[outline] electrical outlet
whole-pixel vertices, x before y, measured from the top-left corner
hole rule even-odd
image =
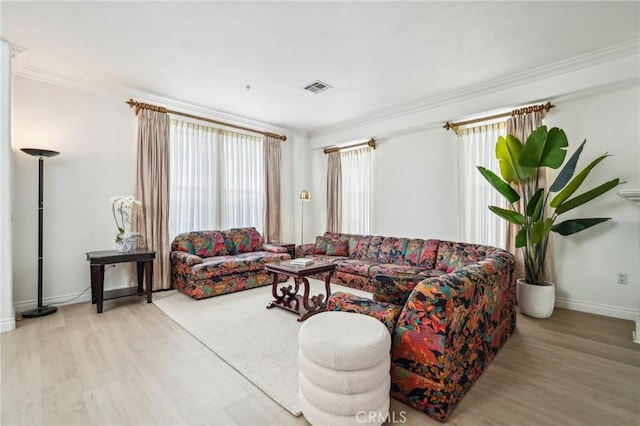
[[[628,283],[627,278],[627,273],[624,273],[621,272],[617,273],[617,283],[626,285]]]

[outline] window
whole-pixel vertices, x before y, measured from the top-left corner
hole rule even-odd
[[[264,185],[263,142],[261,138],[213,128],[179,120],[171,120],[170,133],[170,196],[169,229],[171,239],[181,233],[190,231],[224,229],[252,226],[262,232],[264,224]]]
[[[340,152],[341,159],[342,179],[342,232],[346,233],[361,234],[368,234],[370,230],[371,190],[371,149],[367,147],[359,149]]]
[[[500,136],[506,136],[506,126],[504,122],[459,130],[459,158],[461,205],[461,231],[463,241],[505,248],[507,228],[505,221],[488,210],[489,204],[504,208],[508,207],[506,201],[482,176],[475,166],[482,166],[499,175],[499,164],[495,152],[495,144]]]

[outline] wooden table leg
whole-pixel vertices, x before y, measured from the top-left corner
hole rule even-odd
[[[143,280],[144,264],[145,262],[138,261],[137,263],[136,261],[137,273],[138,294],[139,295],[145,294],[143,292]]]
[[[298,318],[298,322],[301,322],[318,313],[325,311],[330,293],[330,279],[333,272],[328,272],[325,277],[325,294],[320,294],[309,297],[310,289],[310,285],[307,279],[303,276],[304,284],[304,290],[303,303],[304,307],[307,312],[302,315]]]
[[[147,302],[152,303],[153,278],[153,260],[149,260],[144,262],[144,268],[145,274],[147,290]]]
[[[104,275],[105,265],[91,265],[92,285],[94,292],[96,303],[97,313],[102,313],[103,307],[103,297],[104,279]]]
[[[98,277],[97,276],[95,272],[94,274],[94,268],[97,266],[91,265],[90,266],[90,272],[91,292],[92,304],[96,304],[96,293],[97,281]]]
[[[271,309],[272,307],[277,306],[294,313],[299,313],[300,307],[297,295],[299,288],[299,283],[298,278],[294,277],[294,285],[286,285],[278,282],[278,274],[274,272],[269,272],[273,275],[272,294],[274,298],[267,306],[267,309]],[[280,283],[283,285],[279,287]]]

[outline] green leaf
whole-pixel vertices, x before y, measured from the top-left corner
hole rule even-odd
[[[526,208],[526,212],[527,216],[531,217],[534,221],[539,219],[540,214],[542,206],[543,200],[544,189],[540,187],[529,201]]]
[[[568,141],[564,131],[555,127],[548,132],[546,126],[541,126],[529,135],[522,149],[519,160],[519,164],[524,167],[530,167],[535,168],[544,166],[556,169],[560,167],[564,161],[566,154],[566,147],[568,147]]]
[[[477,168],[485,179],[502,195],[512,204],[520,199],[519,195],[509,184],[505,182],[493,172],[481,166],[477,166]]]
[[[518,248],[525,247],[526,245],[526,228],[521,228],[517,234],[516,233],[515,243],[515,247]]]
[[[556,208],[571,196],[578,188],[583,182],[592,169],[605,158],[609,156],[608,154],[604,154],[594,160],[584,169],[569,182],[553,199],[550,204],[550,206]]]
[[[530,233],[530,244],[538,244],[542,242],[544,238],[548,235],[553,225],[553,220],[549,218],[537,221],[532,225]]]
[[[557,192],[561,190],[573,176],[578,160],[586,142],[586,138],[583,142],[570,158],[558,175],[551,186],[549,188],[549,192]]]
[[[507,135],[506,138],[500,136],[496,144],[496,157],[499,159],[501,175],[506,182],[519,182],[526,179],[533,173],[533,169],[520,166],[518,161],[522,150],[522,144],[514,135]]]
[[[495,206],[489,206],[489,209],[494,213],[500,217],[512,223],[516,224],[521,225],[525,223],[525,219],[523,215],[517,212],[510,210],[505,209]]]
[[[610,218],[588,218],[586,219],[573,219],[562,222],[553,226],[551,230],[565,236],[568,235],[574,234],[590,227],[597,225],[598,224],[612,219]]]
[[[619,178],[616,178],[573,198],[568,200],[560,205],[556,208],[555,213],[559,215],[581,205],[586,203],[612,189],[619,184]]]
[[[528,167],[538,167],[544,147],[545,141],[547,137],[547,126],[540,126],[529,134],[522,149],[522,151],[519,160],[520,165]]]

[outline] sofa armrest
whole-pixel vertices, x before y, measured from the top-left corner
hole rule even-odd
[[[264,251],[275,253],[287,253],[290,251],[286,248],[281,246],[279,246],[266,243],[262,245],[261,250]]]
[[[199,256],[191,254],[186,252],[178,251],[172,251],[171,254],[171,260],[174,262],[178,262],[184,264],[188,266],[193,266],[202,263],[202,258]]]
[[[414,275],[398,275],[394,276],[382,275],[376,275],[373,280],[374,294],[374,300],[380,302],[391,303],[397,305],[404,306],[414,288],[419,283],[426,278]]]
[[[333,292],[329,298],[326,311],[338,311],[358,313],[370,316],[375,318],[382,322],[389,330],[392,334],[402,308],[401,306],[388,303],[374,301],[370,299],[359,297],[349,293],[341,292]]]
[[[296,246],[295,252],[296,258],[300,258],[310,254],[312,255],[315,254],[315,243],[306,243],[308,244],[304,244]]]
[[[392,357],[409,370],[435,381],[446,383],[461,374],[460,369],[474,370],[479,375],[484,367],[478,355],[492,357],[515,325],[515,297],[511,280],[512,264],[503,259],[493,259],[464,267],[445,275],[425,279],[415,287],[404,306],[397,325],[395,339],[399,344],[394,345]]]

